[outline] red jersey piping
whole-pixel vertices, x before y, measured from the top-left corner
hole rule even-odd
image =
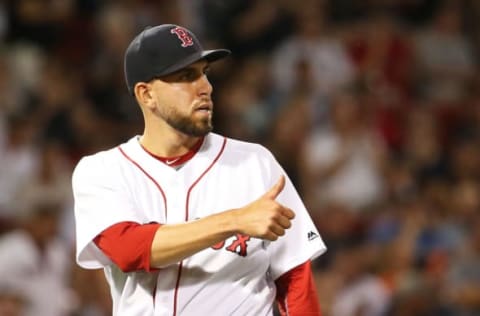
[[[190,194],[192,190],[213,166],[218,160],[222,154],[225,148],[227,139],[225,138],[224,138],[222,146],[219,152],[215,158],[212,162],[207,168],[197,179],[190,187],[188,190],[186,199],[185,214],[185,221],[188,221],[189,215],[189,200]],[[181,261],[179,265],[176,284],[174,294],[174,303],[173,316],[177,316],[177,308],[178,290],[182,273],[183,261]]]
[[[162,196],[164,203],[165,220],[167,221],[167,213],[168,215],[167,208],[167,201],[166,196],[163,190],[157,181],[148,173],[135,161],[129,156],[125,153],[121,147],[118,147],[119,150],[124,157],[142,171],[142,173],[150,179],[158,189],[160,192]],[[152,295],[153,301],[154,306],[155,304],[155,300],[157,284],[156,282],[155,284]]]
[[[118,147],[119,151],[121,152],[123,156],[137,167],[153,182],[160,192],[162,196],[164,203],[165,219],[167,219],[167,201],[166,196],[163,190],[157,181],[148,173],[135,161],[125,153],[121,147]]]

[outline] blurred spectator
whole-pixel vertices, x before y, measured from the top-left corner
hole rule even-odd
[[[76,302],[75,309],[72,315],[77,316],[107,316],[112,315],[112,300],[110,294],[110,289],[105,281],[105,276],[103,270],[86,270],[75,265],[72,269],[71,285],[76,295]]]
[[[19,223],[19,228],[0,236],[0,283],[9,285],[19,290],[26,301],[26,310],[25,315],[48,316],[61,316],[66,315],[75,307],[74,294],[68,286],[69,278],[69,270],[72,263],[70,248],[57,238],[58,234],[58,222],[61,207],[54,202],[43,198],[16,212]]]
[[[223,43],[232,50],[237,58],[242,58],[257,54],[267,53],[291,32],[291,13],[288,9],[288,1],[260,0],[230,0],[227,5],[225,2],[216,0],[205,0],[205,8],[207,28],[207,35]]]
[[[383,198],[382,177],[384,162],[384,145],[379,141],[378,136],[372,128],[368,125],[363,108],[358,99],[358,95],[352,90],[345,90],[334,95],[331,104],[331,111],[330,124],[326,126],[319,126],[314,129],[306,141],[304,149],[304,160],[303,165],[305,169],[302,173],[304,181],[302,186],[307,200],[311,202],[310,207],[314,209],[319,205],[330,202],[340,203],[354,211],[360,211],[379,202]]]
[[[38,152],[34,140],[37,129],[36,125],[31,117],[15,116],[9,116],[7,124],[7,133],[4,147],[0,149],[0,218],[7,219],[13,215],[16,210],[16,193],[20,187],[32,179],[38,163]]]
[[[123,53],[128,45],[131,38],[138,28],[146,27],[146,25],[139,25],[131,11],[133,9],[120,2],[116,2],[102,8],[98,13],[96,26],[98,31],[95,40],[96,45],[89,61],[89,71],[86,75],[87,79],[85,89],[87,95],[95,104],[97,115],[107,118],[113,122],[123,122],[132,120],[139,115],[139,111],[133,100],[133,97],[128,95],[125,86],[123,71]],[[140,21],[146,23],[151,21]]]
[[[342,42],[335,38],[334,34],[329,34],[328,25],[325,20],[325,12],[318,6],[300,6],[296,13],[294,33],[278,45],[272,55],[272,67],[274,87],[278,93],[289,95],[294,88],[306,81],[300,81],[298,67],[303,64],[310,70],[310,81],[309,85],[313,88],[311,93],[330,95],[336,92],[353,81],[354,77],[354,68]]]
[[[421,184],[433,178],[440,177],[446,177],[448,171],[447,162],[444,145],[441,140],[440,127],[440,123],[436,118],[434,110],[430,107],[419,103],[416,108],[412,109],[405,123],[405,135],[402,153],[413,171],[417,181]]]
[[[299,95],[286,100],[286,104],[280,109],[272,123],[266,144],[276,157],[286,171],[298,190],[302,192],[302,187],[300,171],[301,153],[306,138],[311,128],[309,113],[309,107],[306,97]]]
[[[460,250],[457,255],[453,258],[447,281],[449,285],[447,289],[450,296],[449,298],[456,307],[456,315],[467,316],[477,315],[480,311],[480,271],[478,268],[480,264],[480,222],[477,218],[472,224],[469,230],[470,238],[462,245]],[[478,212],[478,208],[475,210]]]
[[[51,139],[63,142],[67,146],[73,137],[68,120],[68,113],[70,110],[71,99],[76,99],[79,95],[78,86],[74,85],[74,76],[68,73],[66,64],[54,58],[48,58],[43,65],[39,82],[35,88],[30,91],[31,95],[25,112],[30,112],[35,115],[35,122],[42,127],[42,136]]]
[[[337,254],[337,261],[333,262],[334,269],[339,269],[338,274],[342,276],[343,284],[332,305],[331,312],[331,316],[356,316],[360,315],[371,316],[382,316],[386,312],[390,299],[390,294],[387,288],[381,279],[369,271],[369,262],[372,258],[367,247],[358,247],[353,249],[347,248]]]
[[[20,186],[15,194],[15,198],[17,202],[17,210],[30,208],[38,201],[44,199],[55,202],[60,208],[59,219],[59,237],[61,237],[72,246],[74,245],[74,235],[73,206],[71,184],[71,171],[72,167],[64,149],[61,144],[54,142],[47,142],[40,146],[38,162],[38,166],[27,182]]]
[[[455,181],[453,186],[448,188],[445,195],[450,197],[446,202],[439,223],[439,230],[438,234],[443,242],[444,248],[448,251],[452,258],[465,256],[464,250],[476,252],[475,248],[471,248],[469,245],[475,242],[475,236],[473,233],[476,227],[478,219],[478,213],[480,209],[480,187],[478,182],[468,179],[464,179],[459,181]]]
[[[412,167],[404,158],[395,157],[387,160],[384,171],[385,201],[392,203],[402,203],[406,201],[409,201],[417,195],[419,190],[416,176]],[[389,213],[386,209],[384,213]]]
[[[461,7],[457,1],[446,1],[446,4],[439,8],[428,27],[419,31],[415,39],[416,55],[416,73],[419,92],[429,100],[434,101],[433,105],[438,105],[445,106],[456,105],[464,100],[466,92],[471,82],[477,63],[474,58],[473,49],[471,44],[464,34],[462,28],[462,16]]]
[[[218,96],[218,102],[219,106],[216,105],[214,111],[218,116],[215,120],[215,128],[224,131],[230,135],[235,135],[235,137],[251,141],[261,141],[264,137],[272,121],[270,117],[273,113],[269,84],[268,63],[265,57],[261,55],[254,55],[241,62],[235,75],[230,77],[223,82],[221,91],[214,90],[213,94]]]
[[[6,49],[3,51],[0,50],[0,96],[2,101],[0,103],[0,147],[3,143],[6,132],[3,128],[5,128],[6,120],[7,116],[14,112],[18,110],[18,94],[20,89],[15,89],[15,88],[10,81],[11,76],[13,75],[14,71],[13,67],[11,65],[11,55],[9,50]]]
[[[454,141],[460,140],[465,137],[468,141],[476,142],[480,141],[480,93],[478,93],[480,89],[475,87],[480,87],[478,82],[474,88],[467,101],[460,109],[460,110],[456,116],[456,121],[451,125],[450,134]]]
[[[475,180],[480,178],[480,155],[479,140],[472,137],[465,137],[463,138],[459,138],[455,140],[455,145],[449,151],[450,166],[452,178],[459,181],[468,179]]]
[[[365,18],[353,24],[352,28],[348,28],[344,35],[350,55],[356,67],[357,81],[364,91],[360,101],[369,113],[370,124],[376,129],[389,151],[394,155],[398,154],[405,139],[405,121],[412,106],[412,102],[414,86],[413,75],[413,49],[407,26],[399,22],[399,18],[385,9],[377,9]]]
[[[400,103],[411,95],[412,84],[413,56],[412,46],[404,31],[401,26],[391,14],[386,11],[373,12],[374,13],[366,18],[362,22],[356,23],[357,29],[347,35],[347,48],[352,59],[356,67],[357,79],[364,83],[366,87],[377,95],[381,96],[382,100],[387,103]]]
[[[21,39],[27,41],[48,49],[54,49],[64,38],[63,27],[74,14],[75,4],[75,0],[55,0],[51,1],[39,0],[18,0],[14,1],[8,1],[10,8],[10,18],[9,39]]]

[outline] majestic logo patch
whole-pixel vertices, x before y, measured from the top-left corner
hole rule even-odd
[[[236,234],[235,236],[235,240],[230,243],[225,249],[228,251],[235,253],[240,256],[245,257],[247,256],[247,248],[248,246],[246,242],[250,240],[250,236],[241,234]],[[215,250],[218,250],[224,247],[226,241],[222,241],[212,246],[211,248]]]
[[[308,232],[307,237],[309,241],[311,241],[319,237],[319,235],[313,231],[309,231],[311,232]]]
[[[170,30],[171,33],[177,35],[177,36],[182,43],[181,46],[184,47],[192,46],[194,43],[193,44],[193,39],[188,32],[184,29],[180,27],[176,27]]]

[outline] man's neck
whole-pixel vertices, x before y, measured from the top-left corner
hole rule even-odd
[[[147,150],[151,153],[157,156],[164,157],[174,157],[182,155],[186,153],[194,147],[197,143],[201,137],[196,137],[184,134],[179,132],[173,133],[165,133],[151,134],[146,129],[140,139],[140,144]],[[157,135],[163,135],[160,137]]]
[[[204,138],[203,137],[199,139],[189,151],[183,154],[176,156],[167,156],[169,157],[155,155],[147,149],[141,144],[140,144],[145,151],[153,157],[167,165],[173,168],[174,168],[178,169],[192,159],[199,150],[203,143]]]

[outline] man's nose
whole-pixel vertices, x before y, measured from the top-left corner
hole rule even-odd
[[[203,74],[199,79],[198,81],[199,93],[203,95],[207,95],[210,96],[213,90],[213,87],[208,79],[207,75]]]

